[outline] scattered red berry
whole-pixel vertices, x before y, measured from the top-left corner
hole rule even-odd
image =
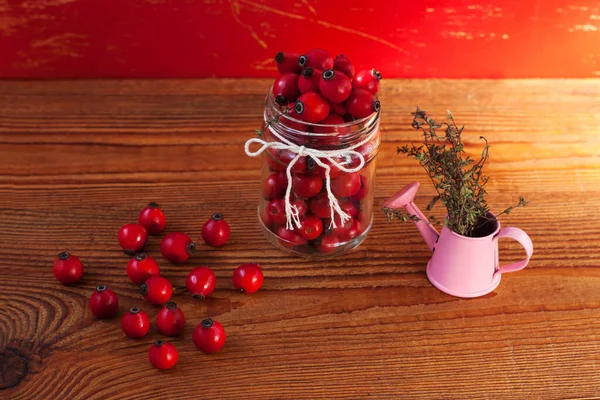
[[[172,285],[170,281],[166,278],[158,275],[154,275],[149,278],[145,283],[140,286],[140,293],[144,296],[146,300],[153,304],[161,305],[167,302],[171,298],[172,292]]]
[[[380,107],[380,103],[371,92],[365,90],[355,89],[347,100],[346,105],[348,112],[351,116],[357,119],[364,118],[370,116],[374,112],[378,111]]]
[[[300,96],[300,92],[298,83],[299,79],[299,75],[295,73],[285,73],[275,80],[273,87],[273,94],[275,97],[277,104],[284,105],[290,102],[294,102]]]
[[[132,339],[142,338],[147,334],[150,328],[150,321],[148,315],[143,311],[136,307],[132,307],[121,319],[121,327],[126,336]]]
[[[138,224],[126,224],[119,229],[118,235],[118,239],[121,246],[124,250],[126,254],[132,255],[139,251],[143,249],[147,241],[148,236],[147,231],[142,225]]]
[[[167,302],[158,314],[156,320],[156,325],[159,332],[167,336],[176,336],[182,333],[185,326],[185,316],[182,310],[177,306],[175,302]]]
[[[334,61],[328,52],[324,50],[319,48],[315,48],[307,52],[299,57],[298,63],[302,68],[306,68],[310,67],[316,69],[323,70],[332,69],[334,65]]]
[[[287,184],[287,177],[285,172],[271,173],[263,182],[263,188],[262,195],[266,200],[270,200],[282,198],[286,192]]]
[[[336,73],[336,71],[330,69],[324,71],[319,82],[319,88],[321,93],[324,98],[333,103],[342,103],[349,97],[352,91],[352,82],[344,73]]]
[[[139,224],[143,225],[147,231],[153,234],[157,234],[163,231],[166,225],[166,219],[164,214],[157,203],[152,202],[140,212],[138,219]]]
[[[299,174],[295,174],[292,179],[292,186],[296,195],[302,198],[310,198],[315,196],[321,191],[323,184],[323,180],[319,177],[301,173]]]
[[[180,232],[173,232],[166,235],[162,240],[160,246],[160,252],[166,259],[172,263],[184,263],[196,250],[196,245],[192,241],[190,237],[184,233]]]
[[[115,316],[118,310],[118,299],[115,293],[104,285],[98,285],[89,300],[90,309],[93,315],[98,318],[107,318]]]
[[[230,229],[228,224],[225,220],[223,214],[219,213],[214,213],[208,221],[204,224],[202,228],[201,235],[204,241],[209,245],[214,247],[218,247],[222,246],[226,244],[229,238],[230,234]]]
[[[302,94],[310,92],[319,92],[319,84],[321,77],[322,72],[320,70],[316,70],[312,68],[304,68],[298,80],[298,89]]]
[[[379,82],[382,78],[380,73],[375,69],[369,70],[363,70],[356,73],[353,80],[353,86],[354,90],[366,90],[373,94],[373,95],[377,94],[379,86]]]
[[[296,102],[294,108],[295,111],[301,120],[311,123],[318,123],[326,119],[330,111],[329,103],[318,93],[310,92],[301,95]]]
[[[178,352],[175,346],[172,344],[159,339],[152,346],[149,351],[148,356],[150,364],[155,368],[161,370],[165,370],[174,367],[177,362],[178,358]]]
[[[216,277],[214,272],[208,267],[201,266],[193,268],[189,273],[186,279],[186,287],[194,299],[202,300],[213,292],[216,286]]]
[[[320,236],[323,231],[323,225],[321,219],[313,215],[309,215],[304,218],[301,222],[300,228],[298,230],[299,235],[303,238],[307,240],[311,240],[315,239]]]
[[[353,65],[345,55],[341,54],[335,58],[334,63],[334,70],[339,71],[343,73],[351,80],[353,79],[355,73],[355,69]]]
[[[249,263],[247,264],[242,264],[236,268],[233,274],[233,284],[236,289],[249,294],[254,293],[259,290],[262,285],[264,278],[260,264]]]
[[[126,270],[127,275],[132,282],[137,285],[143,284],[150,276],[155,275],[160,275],[160,269],[156,261],[152,257],[148,256],[144,253],[138,253],[128,262]]]
[[[275,60],[277,64],[277,68],[280,73],[283,74],[291,72],[296,73],[300,73],[302,67],[298,63],[299,58],[299,54],[295,53],[287,52],[280,52],[275,56]]]
[[[213,353],[219,350],[224,346],[226,339],[225,331],[220,323],[210,318],[206,318],[201,323],[196,326],[193,332],[192,339],[197,348],[205,353]]]
[[[53,273],[56,279],[61,283],[66,285],[78,282],[81,278],[83,274],[83,266],[79,258],[65,251],[58,254],[57,258],[53,261]]]
[[[348,173],[337,177],[331,180],[331,189],[333,193],[336,197],[349,197],[353,196],[358,193],[361,187],[361,182],[359,173]]]

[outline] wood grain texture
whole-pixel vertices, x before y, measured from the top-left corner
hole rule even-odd
[[[378,212],[371,233],[362,247],[338,260],[315,263],[293,258],[271,247],[261,235],[256,219],[260,161],[244,156],[242,145],[260,123],[267,80],[110,81],[0,82],[0,364],[0,399],[268,398],[289,399],[343,398],[552,399],[592,397],[600,395],[600,227],[600,80],[445,81],[441,80],[387,81],[381,95],[383,144],[378,158],[376,206],[409,181],[426,179],[415,163],[395,155],[395,145],[420,139],[410,127],[410,111],[417,105],[441,116],[450,108],[459,122],[467,125],[465,137],[473,151],[479,150],[478,136],[485,135],[492,144],[489,187],[491,208],[499,209],[524,196],[532,203],[503,219],[503,226],[517,225],[529,233],[535,245],[535,254],[525,271],[506,275],[496,292],[468,301],[447,296],[428,284],[424,271],[429,251],[412,225],[387,224]],[[173,267],[160,258],[157,237],[150,238],[149,253],[159,257],[165,275],[182,286],[190,266],[204,264],[214,268],[219,281],[214,296],[199,304],[180,290],[175,297],[189,321],[182,338],[173,339],[181,354],[176,369],[163,373],[151,369],[146,358],[148,347],[159,336],[154,327],[147,338],[138,341],[124,339],[117,320],[95,321],[86,304],[95,284],[106,283],[119,294],[121,311],[140,304],[153,318],[159,310],[144,303],[124,274],[127,257],[120,252],[115,233],[122,224],[133,221],[141,207],[150,200],[160,203],[167,214],[169,230],[185,230],[199,241],[201,224],[213,211],[222,210],[232,225],[231,243],[218,251],[203,245],[187,265]],[[217,318],[227,329],[228,341],[222,352],[208,356],[197,352],[190,340],[193,326],[206,316]],[[233,291],[229,280],[234,267],[247,260],[262,263],[266,276],[263,289],[250,297]],[[61,286],[51,276],[51,259],[64,249],[80,256],[87,268],[81,284]],[[522,258],[522,250],[511,241],[501,242],[502,264]],[[416,201],[424,206],[433,189],[424,183]]]

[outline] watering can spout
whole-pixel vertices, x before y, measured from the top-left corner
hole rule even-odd
[[[434,246],[439,235],[433,226],[429,223],[428,219],[413,202],[419,186],[419,182],[415,181],[406,186],[387,200],[384,204],[384,207],[392,209],[399,209],[403,207],[406,209],[407,213],[415,216],[420,219],[415,224],[427,244],[430,250],[433,250]]]

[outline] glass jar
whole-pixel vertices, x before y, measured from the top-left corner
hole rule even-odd
[[[380,145],[379,118],[379,109],[368,117],[338,125],[309,124],[293,118],[292,106],[281,106],[275,100],[271,88],[265,102],[264,120],[260,139],[249,140],[262,144],[263,148],[252,154],[247,150],[249,155],[264,154],[261,181],[262,191],[258,207],[259,221],[268,240],[276,246],[290,253],[307,258],[329,258],[341,255],[355,248],[364,241],[372,225],[374,196],[375,160]]]

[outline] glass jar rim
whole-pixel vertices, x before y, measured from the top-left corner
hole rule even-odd
[[[363,127],[357,131],[348,133],[348,136],[352,136],[358,133],[363,133],[364,131],[369,129],[378,122],[381,108],[374,112],[369,116],[340,124],[323,124],[311,123],[293,118],[279,108],[281,105],[276,102],[273,92],[273,86],[271,86],[267,96],[267,104],[271,110],[275,112],[277,118],[282,117],[286,118],[295,123],[323,129],[329,128],[333,129],[348,128],[363,125]],[[294,134],[310,137],[323,138],[339,136],[339,133],[334,130],[331,132],[310,132],[298,130],[291,127],[287,127],[285,129],[290,131]]]

